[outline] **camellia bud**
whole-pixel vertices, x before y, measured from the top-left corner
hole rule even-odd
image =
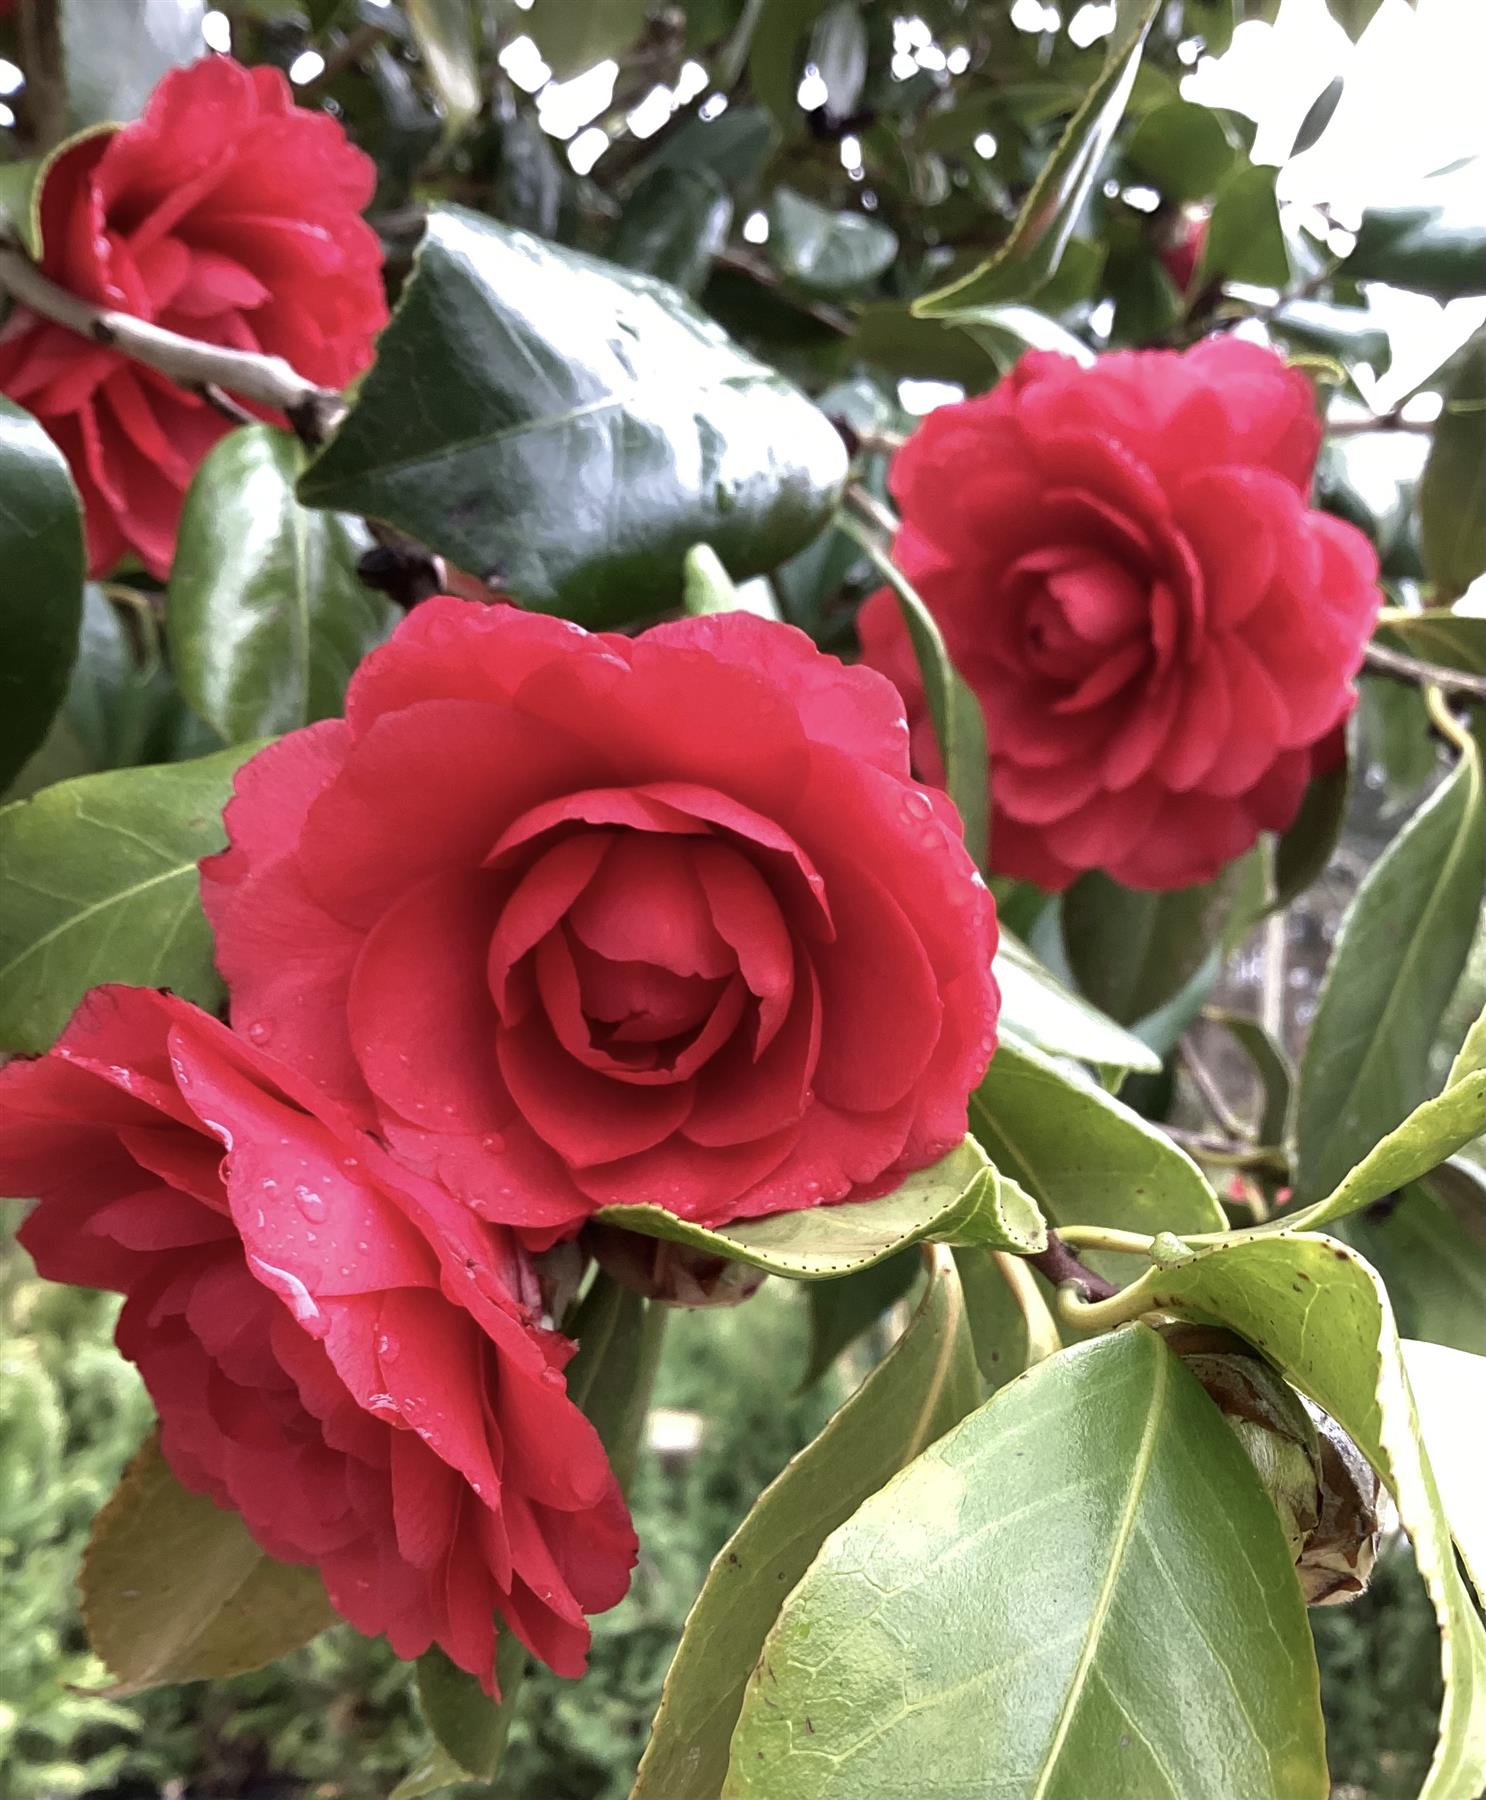
[[[1216,1403],[1247,1454],[1276,1509],[1292,1558],[1299,1564],[1308,1538],[1321,1521],[1322,1460],[1318,1430],[1297,1393],[1237,1335],[1219,1328],[1182,1323],[1167,1326],[1162,1334]]]
[[[655,1301],[691,1308],[732,1306],[752,1297],[766,1277],[763,1270],[665,1239],[650,1237],[601,1224],[589,1224],[579,1239],[613,1280]]]
[[[1354,1443],[1328,1415],[1306,1402],[1318,1433],[1321,1463],[1321,1497],[1319,1522],[1307,1540],[1296,1570],[1309,1605],[1345,1603],[1365,1590],[1370,1578],[1379,1543],[1380,1480]]]
[[[1178,1353],[1224,1414],[1273,1502],[1292,1555],[1304,1597],[1310,1605],[1342,1603],[1365,1591],[1378,1548],[1380,1491],[1379,1477],[1332,1417],[1301,1396],[1240,1337],[1224,1329],[1174,1321],[1160,1328],[1169,1346]]]

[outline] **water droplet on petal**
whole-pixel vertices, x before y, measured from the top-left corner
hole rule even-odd
[[[303,1183],[295,1185],[294,1192],[299,1209],[306,1219],[316,1223],[323,1221],[326,1215],[326,1205],[322,1198]]]
[[[377,1339],[377,1351],[382,1361],[390,1363],[395,1360],[400,1351],[400,1341],[390,1333],[382,1332]]]
[[[273,1027],[272,1022],[266,1019],[260,1019],[252,1022],[247,1028],[247,1036],[254,1044],[261,1045],[266,1044],[271,1038],[273,1034]]]
[[[932,802],[922,790],[912,788],[905,791],[902,802],[902,809],[906,818],[915,822],[931,818],[933,814]]]

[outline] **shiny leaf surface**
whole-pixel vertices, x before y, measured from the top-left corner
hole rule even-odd
[[[384,519],[530,606],[598,625],[652,616],[681,601],[683,555],[697,541],[710,542],[738,580],[768,569],[804,544],[826,519],[845,474],[845,450],[829,422],[781,377],[757,363],[667,285],[450,207],[432,214],[415,271],[350,415],[299,483],[308,504]]]

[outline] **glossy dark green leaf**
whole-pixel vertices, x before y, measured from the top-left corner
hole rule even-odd
[[[1426,573],[1446,597],[1459,596],[1486,567],[1486,332],[1477,333],[1450,366],[1442,415],[1436,424],[1418,493],[1421,546]],[[1486,629],[1486,622],[1478,621],[1478,629]]]
[[[1287,304],[1270,322],[1270,329],[1285,343],[1297,349],[1319,352],[1334,357],[1346,366],[1366,362],[1379,375],[1387,370],[1390,359],[1389,335],[1371,311],[1314,300],[1296,300]]]
[[[788,1464],[717,1557],[686,1623],[633,1791],[633,1800],[716,1800],[727,1772],[729,1742],[755,1661],[784,1600],[832,1530],[979,1402],[980,1389],[959,1281],[947,1252],[934,1254],[927,1289],[902,1338],[813,1442]]]
[[[828,421],[782,378],[756,363],[666,284],[546,243],[459,208],[432,214],[415,272],[348,418],[298,484],[308,504],[384,519],[536,608],[603,625],[652,616],[681,600],[683,555],[696,541],[710,542],[738,580],[764,571],[807,542],[830,514],[846,472],[845,448]]]
[[[1468,214],[1455,217],[1445,207],[1411,206],[1365,210],[1353,248],[1340,269],[1343,277],[1356,281],[1380,281],[1445,300],[1486,293],[1486,223]]]
[[[1049,350],[1069,356],[1085,366],[1094,362],[1093,352],[1076,336],[1045,313],[1027,305],[1005,304],[971,308],[956,316],[954,324],[986,349],[1003,371],[1008,370],[1027,349]]]
[[[1128,1071],[1159,1072],[1162,1059],[1144,1043],[1063,984],[1019,939],[1003,926],[993,966],[1001,994],[1000,1027],[1003,1035],[1048,1054],[1088,1063],[1111,1075]]]
[[[954,315],[967,307],[1028,296],[1055,273],[1123,115],[1139,68],[1141,51],[1159,0],[1117,0],[1116,21],[1105,65],[1031,189],[1005,242],[973,273],[918,299],[914,310],[924,315]]]
[[[199,903],[196,864],[225,843],[221,815],[235,769],[257,746],[242,745],[187,763],[123,770],[64,781],[0,810],[0,1047],[34,1054],[48,1048],[87,989],[103,981],[168,987],[210,1009],[222,991],[213,966],[211,936]]]
[[[1358,40],[1381,6],[1383,0],[1326,0],[1327,10],[1353,41]]]
[[[1063,895],[1061,915],[1062,943],[1080,989],[1095,1006],[1122,1024],[1135,1025],[1171,1000],[1199,971],[1222,936],[1238,896],[1244,871],[1241,863],[1234,863],[1212,882],[1161,893],[1128,889],[1097,870],[1082,875]]]
[[[867,1502],[827,1539],[767,1637],[734,1735],[725,1795],[742,1800],[880,1800],[921,1792],[1014,1800],[1031,1795],[1157,1800],[1243,1794],[1322,1798],[1328,1791],[1318,1677],[1302,1600],[1275,1512],[1235,1436],[1185,1365],[1155,1334],[1138,1325],[1047,1359],[980,1408]],[[1195,1690],[1202,1694],[1202,1730],[1173,1698]]]
[[[1448,1164],[1425,1181],[1414,1183],[1337,1225],[1337,1233],[1365,1256],[1383,1279],[1402,1334],[1479,1355],[1486,1354],[1486,1196],[1468,1176],[1460,1178],[1461,1193],[1454,1186],[1455,1168]]]
[[[259,1667],[304,1644],[336,1620],[315,1567],[280,1563],[265,1556],[238,1515],[179,1485],[152,1435],[129,1465],[115,1493],[94,1521],[79,1580],[84,1618],[92,1647],[116,1680],[111,1692],[122,1696],[167,1683],[223,1677]]]
[[[32,416],[0,396],[0,630],[0,795],[43,741],[65,693],[77,649],[83,597],[84,551],[79,503],[64,458]]]
[[[304,455],[293,436],[260,424],[229,435],[213,448],[196,473],[186,500],[167,597],[166,622],[174,671],[184,696],[230,743],[272,734],[341,713],[347,681],[364,654],[389,633],[399,614],[390,602],[358,581],[355,564],[372,542],[360,520],[302,507],[293,493]]]
[[[513,1632],[502,1626],[498,1631],[496,1659],[497,1699],[486,1695],[477,1679],[453,1663],[436,1645],[417,1659],[417,1686],[419,1707],[437,1745],[454,1767],[448,1772],[454,1781],[470,1778],[490,1782],[499,1771],[528,1663],[528,1651]]]
[[[716,255],[724,247],[733,215],[733,201],[720,179],[705,167],[686,169],[656,168],[640,181],[628,197],[608,250],[613,262],[666,281],[688,295],[695,294],[706,279]]]
[[[1206,106],[1179,99],[1153,109],[1141,119],[1125,147],[1126,158],[1170,201],[1189,202],[1204,199],[1213,194],[1239,154],[1216,113]]]
[[[803,1391],[826,1373],[844,1351],[875,1325],[886,1311],[905,1295],[914,1282],[922,1263],[915,1248],[909,1248],[854,1274],[837,1280],[813,1283],[806,1289],[811,1313],[811,1337],[807,1367],[800,1384]]]
[[[1219,279],[1261,286],[1282,288],[1289,282],[1290,264],[1275,193],[1276,169],[1263,165],[1246,165],[1229,176],[1217,193],[1200,255],[1196,281],[1200,287]]]
[[[478,111],[481,99],[476,13],[473,0],[405,0],[406,18],[432,87],[452,127],[462,126]]]
[[[667,1309],[616,1283],[600,1268],[566,1329],[579,1345],[566,1370],[567,1394],[594,1423],[622,1488],[628,1490],[639,1455],[654,1377],[664,1337]]]
[[[914,651],[945,770],[944,787],[960,814],[966,847],[978,867],[985,867],[988,809],[987,759],[984,719],[978,700],[953,665],[938,624],[918,594],[874,538],[852,518],[843,516],[840,527],[857,541],[893,589]]]
[[[684,562],[684,582],[683,607],[689,616],[700,616],[733,611],[739,608],[738,590],[710,545],[696,545],[687,552]]]
[[[580,5],[571,0],[535,0],[521,21],[522,29],[533,38],[556,79],[566,80],[611,57],[618,57],[631,48],[643,31],[650,0],[584,0]]]
[[[74,127],[128,121],[141,113],[158,80],[172,68],[197,60],[204,52],[202,25],[206,9],[204,0],[110,0],[101,8],[91,0],[61,0],[60,17],[68,109]]]
[[[1338,75],[1328,82],[1307,111],[1298,129],[1290,151],[1290,157],[1298,156],[1311,148],[1320,140],[1336,111],[1345,89],[1345,79]]]
[[[1417,611],[1390,608],[1380,614],[1377,641],[1425,660],[1470,673],[1479,673],[1486,665],[1486,616],[1465,613],[1438,605]]]
[[[841,1276],[876,1263],[917,1242],[982,1243],[1017,1253],[1035,1252],[1046,1246],[1045,1224],[1029,1197],[987,1164],[982,1149],[969,1137],[940,1161],[907,1177],[894,1192],[878,1199],[813,1206],[742,1221],[714,1231],[691,1223],[656,1205],[607,1206],[596,1215],[603,1222],[645,1235],[682,1243],[718,1257],[742,1262],[788,1277],[811,1280]]]
[[[1486,1122],[1486,1060],[1482,1060],[1486,1021],[1478,1020],[1450,1071],[1442,1091],[1417,1107],[1375,1143],[1327,1197],[1285,1219],[1292,1229],[1314,1229],[1378,1201],[1434,1169],[1478,1135]],[[1410,1070],[1407,1078],[1414,1083],[1420,1076]],[[1363,1135],[1370,1135],[1376,1125],[1368,1127]]]
[[[837,294],[865,286],[890,267],[897,253],[898,239],[890,227],[860,211],[832,211],[783,186],[772,194],[769,209],[771,257],[782,273],[799,286],[814,292]]]
[[[655,154],[651,167],[679,169],[707,168],[732,189],[749,184],[757,175],[778,141],[778,129],[768,114],[758,106],[730,105],[727,111],[713,118],[692,117],[666,138]]]
[[[1419,1800],[1454,1800],[1480,1791],[1486,1779],[1486,1634],[1456,1565],[1440,1494],[1422,1442],[1387,1295],[1372,1268],[1333,1239],[1260,1229],[1148,1274],[1128,1300],[1228,1325],[1264,1353],[1290,1381],[1332,1416],[1375,1467],[1393,1496],[1440,1623],[1445,1696],[1438,1747]]]
[[[1483,803],[1480,753],[1472,741],[1449,779],[1438,788],[1370,870],[1342,922],[1301,1064],[1296,1129],[1296,1198],[1309,1203],[1332,1193],[1377,1144],[1429,1096],[1428,1053],[1478,928],[1486,870],[1486,807]]]
[[[1070,1068],[1025,1047],[1002,1043],[970,1104],[970,1128],[992,1162],[1034,1198],[1051,1225],[1094,1224],[1151,1234],[1166,1230],[1179,1235],[1223,1229],[1226,1219],[1211,1187],[1191,1159],[1155,1126]]]

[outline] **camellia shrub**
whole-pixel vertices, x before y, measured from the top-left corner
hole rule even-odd
[[[429,1748],[393,1774],[396,1800],[521,1777],[580,1793],[616,1695],[584,1705],[593,1625],[711,1529],[669,1530],[643,1471],[732,1408],[723,1369],[675,1442],[650,1401],[668,1316],[694,1308],[767,1368],[788,1360],[781,1283],[809,1295],[808,1390],[846,1359],[845,1400],[750,1505],[698,1584],[646,1739],[625,1747],[635,1799],[1300,1800],[1330,1791],[1316,1642],[1364,1683],[1369,1660],[1307,1614],[1423,1578],[1439,1662],[1411,1619],[1388,1694],[1442,1699],[1420,1795],[1470,1800],[1486,1781],[1480,1498],[1461,1440],[1482,1405],[1483,993],[1486,341],[1479,331],[1397,406],[1370,406],[1391,352],[1378,287],[1449,300],[1486,294],[1486,229],[1436,205],[1341,214],[1281,202],[1248,120],[1183,92],[1254,5],[1123,0],[1077,11],[941,0],[906,15],[852,1],[197,4],[190,0],[20,0],[0,17],[0,699],[0,1191],[29,1204],[18,1237],[48,1281],[108,1293],[153,1419],[110,1499],[62,1473],[69,1406],[96,1468],[144,1403],[94,1360],[60,1383],[29,1335],[5,1366],[7,1439],[40,1460],[4,1478],[9,1536],[62,1570],[79,1507],[93,1516],[79,1579],[88,1644],[15,1652],[6,1744],[32,1730],[27,1792],[111,1781],[138,1694],[262,1670],[338,1625],[412,1665]],[[379,1778],[410,1726],[370,1659],[356,1727]],[[1386,432],[1403,448],[1385,508],[1354,459]],[[1319,92],[1296,151],[1322,135],[1346,83]],[[674,1626],[634,1642],[646,1685]],[[1329,0],[1354,36],[1376,7]]]

